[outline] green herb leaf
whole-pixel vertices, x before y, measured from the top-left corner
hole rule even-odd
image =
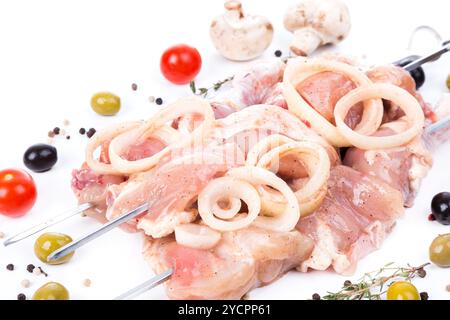
[[[190,88],[193,93],[196,94],[196,86],[195,81],[191,81],[189,85],[190,85]]]

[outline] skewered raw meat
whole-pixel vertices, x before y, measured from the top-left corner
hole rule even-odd
[[[429,123],[437,121],[437,118],[430,105],[424,101],[420,93],[416,91],[416,83],[410,74],[402,68],[392,65],[386,65],[382,66],[379,66],[372,69],[367,72],[368,77],[375,83],[390,83],[406,90],[418,100],[424,113],[425,117]],[[396,120],[403,116],[404,112],[396,105],[389,101],[385,101],[385,121],[391,121]]]
[[[114,189],[109,193],[110,197],[109,205],[106,216],[109,220],[148,202],[150,213],[130,222],[138,228],[144,230],[146,234],[156,237],[162,237],[172,233],[176,225],[191,222],[196,218],[197,214],[195,210],[186,210],[196,199],[199,193],[211,179],[226,172],[230,168],[238,164],[230,161],[225,161],[220,157],[215,157],[210,163],[197,161],[179,162],[175,160],[147,173],[140,174],[129,180],[117,194],[113,194]]]
[[[106,202],[108,186],[116,185],[124,182],[125,178],[121,176],[96,174],[85,162],[80,169],[73,170],[71,183],[72,189],[80,204],[81,203],[93,203],[95,207],[84,212],[88,215],[95,217],[101,221],[105,221],[105,214],[107,207]]]
[[[347,76],[338,73],[328,72],[322,72],[309,77],[297,85],[296,89],[311,106],[317,111],[327,120],[332,123],[334,123],[334,107],[339,99],[357,87]],[[363,109],[362,103],[354,106],[347,116],[346,123],[353,128],[360,122]]]
[[[396,219],[400,217],[404,211],[401,193],[387,184],[376,178],[364,174],[345,166],[337,166],[331,170],[328,186],[328,192],[320,208],[310,216],[300,219],[297,228],[301,233],[314,239],[315,247],[311,257],[300,265],[299,270],[305,272],[310,268],[318,270],[326,270],[331,265],[336,272],[343,274],[353,274],[358,261],[373,250],[378,249],[385,238],[395,224]]]
[[[401,192],[403,196],[404,205],[410,207],[413,205],[414,199],[419,189],[421,181],[426,175],[432,165],[432,158],[431,154],[425,147],[420,138],[417,138],[406,145],[391,149],[373,150],[363,150],[356,148],[350,148],[347,152],[343,163],[357,170],[370,176],[377,177],[384,181]],[[405,121],[399,120],[382,126],[375,135],[378,136],[386,136],[394,133],[403,131],[406,125]]]
[[[218,149],[225,148],[223,154],[215,158],[205,165],[204,159],[200,162],[176,164],[177,158],[173,153],[166,159],[167,163],[149,172],[136,175],[125,182],[121,188],[111,187],[109,195],[107,218],[111,219],[147,201],[151,204],[149,210],[150,214],[140,220],[136,226],[147,234],[157,238],[171,233],[177,224],[190,222],[195,219],[196,215],[194,211],[185,209],[211,179],[242,163],[249,148],[253,146],[270,133],[282,134],[296,141],[310,141],[315,142],[327,148],[328,154],[333,163],[338,162],[338,154],[321,138],[300,121],[283,109],[273,106],[265,106],[261,105],[247,108],[215,122],[209,134],[203,138],[203,146],[201,153],[208,154],[208,146]],[[188,148],[182,153],[192,156],[199,152]],[[129,223],[136,225],[136,221]]]
[[[201,100],[192,98],[178,101],[146,122],[125,124],[104,132],[91,142],[88,148],[87,161],[94,176],[77,174],[74,185],[78,197],[92,185],[99,188],[109,220],[147,202],[150,210],[128,224],[133,229],[143,230],[148,236],[143,254],[157,273],[173,266],[175,272],[167,285],[170,298],[239,298],[252,288],[270,283],[292,268],[305,272],[310,269],[325,270],[331,267],[340,274],[352,274],[361,258],[379,247],[404,211],[404,205],[411,205],[421,180],[431,166],[431,156],[422,144],[421,137],[427,105],[416,91],[413,79],[393,67],[381,67],[371,70],[367,75],[345,60],[320,58],[314,59],[297,58],[290,61],[286,67],[280,60],[259,63],[237,75],[225,98],[218,95],[210,105]],[[350,147],[342,165],[335,147]],[[102,150],[99,161],[93,158],[94,150],[101,146]],[[110,182],[97,179],[98,175],[115,177]]]
[[[253,288],[269,284],[277,279],[286,272],[295,267],[308,258],[313,248],[312,240],[297,231],[285,232],[277,232],[251,227],[245,229],[223,233],[221,242],[212,250],[202,250],[189,248],[179,245],[173,238],[167,237],[163,239],[154,240],[148,239],[144,249],[144,256],[156,272],[161,272],[170,267],[175,267],[175,273],[167,283],[167,295],[173,299],[239,299]]]

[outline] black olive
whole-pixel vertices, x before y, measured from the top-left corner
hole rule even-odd
[[[50,145],[44,144],[35,144],[26,150],[23,159],[25,166],[29,169],[34,172],[44,172],[50,170],[54,166],[57,161],[57,152],[56,148]]]
[[[423,86],[423,85],[425,81],[425,73],[422,67],[419,67],[409,72],[415,81],[416,85],[416,89],[418,89]],[[396,62],[394,62],[394,64],[400,67],[404,67],[410,63],[418,59],[420,57],[416,56],[410,56]]]
[[[431,207],[433,214],[433,215],[438,222],[444,225],[450,225],[450,193],[446,192],[442,192],[434,196],[431,203]]]

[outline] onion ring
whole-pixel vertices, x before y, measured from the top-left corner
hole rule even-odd
[[[94,158],[94,153],[98,147],[99,147],[105,142],[111,140],[115,137],[123,133],[136,128],[140,126],[143,122],[127,122],[112,126],[100,131],[95,133],[88,142],[85,154],[86,156],[86,162],[91,170],[99,174],[105,174],[120,175],[121,173],[120,171],[114,168],[111,164],[103,163]]]
[[[285,136],[277,134],[273,134],[259,141],[254,147],[250,149],[247,155],[246,162],[246,166],[257,166],[257,164],[261,155],[266,153],[275,147],[277,147],[284,144],[289,143],[295,142],[295,140]]]
[[[283,82],[283,93],[288,105],[289,110],[303,120],[308,120],[312,128],[330,142],[334,147],[345,147],[350,146],[349,142],[341,133],[338,129],[305,101],[295,88],[297,84],[309,77],[320,72],[329,71],[343,74],[349,77],[355,83],[359,86],[372,85],[372,81],[363,73],[355,67],[344,63],[318,58],[310,59],[302,57],[289,60],[285,72]],[[355,130],[362,134],[369,135],[374,134],[382,122],[383,114],[383,105],[381,99],[364,100],[364,111],[360,123],[356,126]]]
[[[198,210],[203,222],[213,229],[220,231],[235,231],[249,226],[256,218],[260,211],[260,198],[258,193],[254,187],[248,182],[228,176],[219,178],[213,180],[203,189],[198,198]],[[239,207],[233,205],[227,210],[223,209],[216,205],[218,201],[225,199],[226,197],[232,201],[235,199],[239,201]],[[240,198],[246,203],[249,211],[247,214],[239,214],[240,204]],[[218,207],[221,211],[216,211]],[[224,211],[228,211],[225,215]],[[219,219],[215,216],[223,218]]]
[[[278,161],[289,154],[298,154],[300,157],[309,176],[308,180],[304,186],[298,190],[294,192],[299,204],[303,216],[310,214],[320,206],[327,190],[327,184],[329,176],[331,164],[327,153],[324,148],[317,144],[309,142],[295,142],[285,144],[271,150],[262,157],[258,162],[257,166],[263,168],[269,168],[274,167],[272,162]]]
[[[166,155],[172,150],[176,148],[180,148],[188,145],[196,139],[202,138],[205,132],[210,129],[214,120],[214,113],[209,103],[205,100],[193,97],[180,99],[163,110],[147,121],[141,126],[129,132],[123,133],[112,140],[109,149],[109,156],[112,164],[115,169],[122,173],[134,173],[149,170],[158,163],[160,159]],[[181,116],[190,113],[198,113],[204,116],[204,122],[192,132],[192,134],[182,138],[177,142],[170,144],[159,152],[147,158],[131,161],[122,158],[120,155],[126,148],[130,141],[136,141],[148,137],[171,120],[175,119]]]
[[[186,224],[179,225],[175,227],[175,238],[177,243],[184,246],[192,248],[199,249],[207,250],[215,247],[221,238],[221,233],[212,229],[208,226],[190,223]]]
[[[340,99],[336,105],[334,113],[337,127],[341,134],[353,145],[361,149],[368,150],[392,148],[405,145],[417,136],[422,133],[424,124],[424,115],[418,100],[405,90],[399,87],[389,84],[371,84],[373,85],[356,88]],[[410,125],[408,129],[400,133],[388,136],[377,137],[364,135],[353,130],[346,125],[343,119],[347,113],[354,104],[364,100],[375,98],[375,97],[389,100],[397,104],[405,113]]]
[[[300,219],[300,208],[296,196],[284,180],[283,180],[270,171],[256,167],[247,167],[234,168],[228,172],[227,175],[238,179],[247,181],[254,185],[267,185],[279,191],[284,196],[286,203],[284,210],[278,215],[274,217],[270,217],[258,216],[253,223],[255,226],[273,231],[286,232],[293,230]]]

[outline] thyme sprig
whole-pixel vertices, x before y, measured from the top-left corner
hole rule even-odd
[[[346,281],[340,291],[334,293],[329,291],[322,299],[327,300],[381,300],[383,295],[387,292],[388,285],[393,281],[399,280],[410,281],[415,277],[418,276],[422,278],[426,276],[425,267],[429,265],[429,262],[416,267],[412,267],[409,265],[406,267],[394,267],[392,262],[377,270],[367,273],[356,283],[351,283],[350,281]]]
[[[203,87],[197,88],[196,85],[195,81],[191,81],[190,84],[190,88],[192,92],[196,95],[204,97],[204,98],[207,97],[208,93],[212,91],[217,91],[225,84],[233,80],[235,76],[231,76],[227,78],[226,79],[215,82],[212,86],[208,87]]]

